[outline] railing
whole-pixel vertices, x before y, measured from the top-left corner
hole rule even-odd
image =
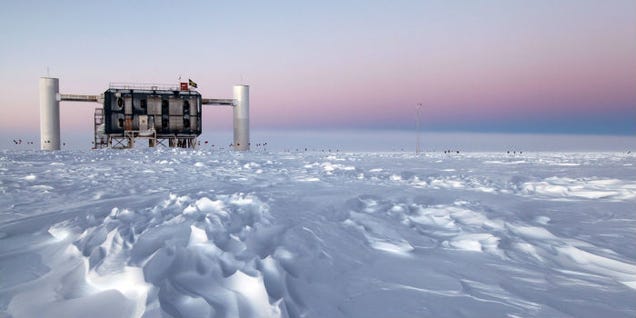
[[[233,99],[215,99],[203,98],[202,100],[202,104],[205,105],[212,105],[231,106],[235,106],[235,100]]]
[[[97,95],[88,95],[68,94],[60,94],[60,100],[63,101],[87,102],[98,102],[99,100]]]
[[[180,90],[179,85],[169,84],[145,83],[109,83],[109,89],[120,89],[143,90],[167,90],[176,91]]]

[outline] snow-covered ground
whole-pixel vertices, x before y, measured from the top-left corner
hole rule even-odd
[[[249,153],[144,149],[127,151],[112,150],[43,152],[13,150],[0,152],[0,317],[501,317],[636,317],[636,161],[632,154],[610,153],[476,153],[416,155],[403,153]]]

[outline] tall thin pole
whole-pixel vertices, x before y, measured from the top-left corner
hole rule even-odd
[[[416,154],[422,153],[421,152],[421,145],[420,147],[421,141],[420,131],[421,119],[420,117],[421,113],[422,103],[418,103],[416,109],[417,116],[416,119]]]

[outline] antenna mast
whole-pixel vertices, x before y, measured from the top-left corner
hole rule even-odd
[[[421,118],[420,118],[421,113],[422,103],[418,103],[416,107],[416,111],[417,115],[416,120],[416,154],[422,153],[421,152],[421,148],[420,144],[421,144],[420,140],[421,140],[420,132]]]

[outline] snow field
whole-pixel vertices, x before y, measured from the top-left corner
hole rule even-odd
[[[486,153],[417,156],[401,153],[237,153],[171,150],[102,151],[84,152],[0,152],[0,274],[0,310],[13,317],[63,316],[68,317],[453,317],[491,316],[498,317],[633,317],[636,313],[636,254],[631,246],[636,238],[635,196],[636,176],[631,155],[591,153],[567,154],[545,153],[517,155]]]

